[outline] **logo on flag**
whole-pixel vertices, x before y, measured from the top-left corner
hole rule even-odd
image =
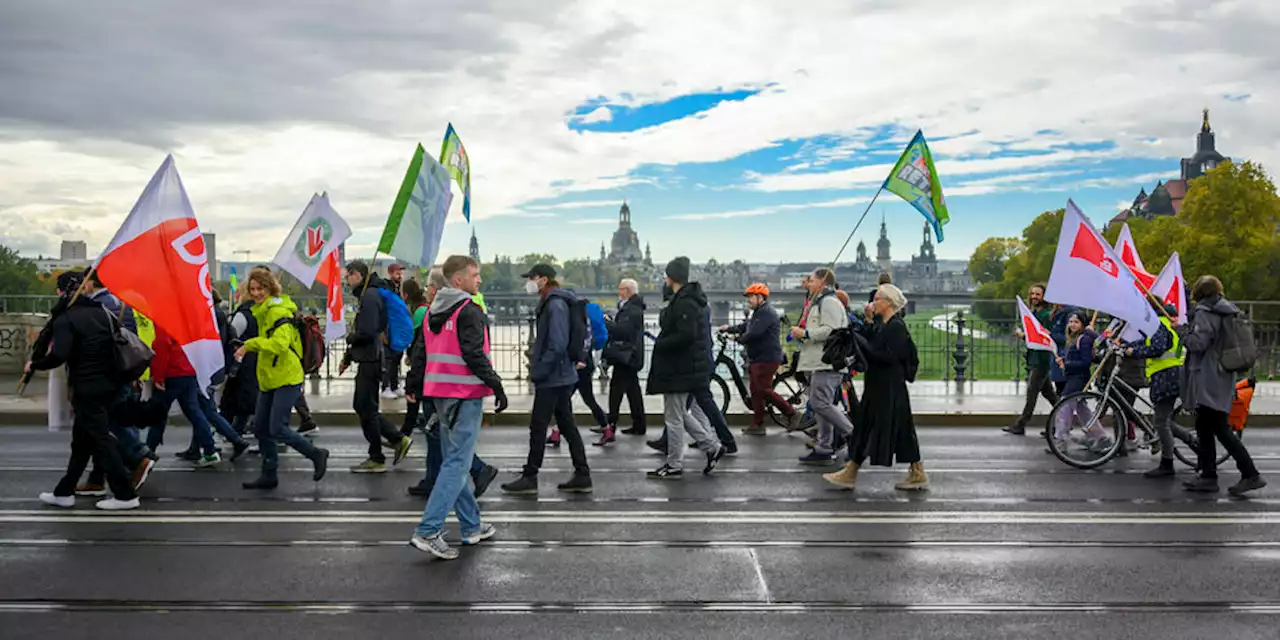
[[[1119,269],[1109,254],[1102,242],[1093,234],[1087,224],[1081,222],[1071,249],[1070,257],[1084,260],[1094,265],[1109,275],[1113,278],[1119,278]]]
[[[316,266],[324,256],[323,250],[333,233],[332,225],[325,218],[316,218],[309,223],[305,230],[305,234],[298,239],[295,253],[300,261],[309,266]]]
[[[348,224],[332,207],[326,193],[313,196],[276,254],[272,262],[294,276],[306,287],[313,286],[324,259],[353,234]]]

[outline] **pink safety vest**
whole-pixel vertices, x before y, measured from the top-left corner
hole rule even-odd
[[[426,349],[426,360],[423,397],[467,399],[482,398],[493,395],[493,391],[472,373],[462,357],[456,323],[458,314],[467,305],[475,303],[468,301],[458,307],[446,322],[439,334],[433,334],[429,328],[429,321],[424,321],[422,327]],[[490,354],[489,334],[485,330],[483,349],[486,357]]]

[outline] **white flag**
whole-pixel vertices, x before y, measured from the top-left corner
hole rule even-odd
[[[419,145],[403,181],[380,240],[378,251],[409,263],[429,268],[435,263],[452,197],[449,172]]]
[[[272,262],[294,276],[306,287],[311,287],[314,283],[318,272],[329,254],[333,252],[353,234],[346,221],[334,210],[326,195],[314,195],[274,258]]]
[[[1130,270],[1142,285],[1140,289],[1144,287],[1148,289],[1152,286],[1155,280],[1155,276],[1146,271],[1138,252],[1129,227],[1124,223],[1119,234],[1114,248],[1121,260]]]
[[[1151,292],[1164,304],[1172,304],[1177,308],[1176,324],[1185,324],[1187,320],[1188,305],[1185,282],[1183,275],[1179,254],[1174,252],[1161,271],[1151,288]]]
[[[1143,293],[1138,289],[1134,274],[1124,266],[1116,253],[1073,202],[1068,200],[1054,261],[1045,296],[1046,300],[1055,303],[1099,310],[1126,321],[1137,330],[1152,336],[1159,326],[1159,321]]]
[[[1020,296],[1016,296],[1021,324],[1027,348],[1031,350],[1042,350],[1056,353],[1057,347],[1050,334],[1029,309]]]

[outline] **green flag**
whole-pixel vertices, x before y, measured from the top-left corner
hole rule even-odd
[[[439,158],[439,163],[445,166],[450,174],[462,190],[464,198],[462,211],[465,220],[470,221],[470,179],[469,158],[459,137],[450,122],[444,137]]]
[[[942,227],[949,222],[949,215],[933,160],[922,131],[918,131],[901,156],[885,181],[882,188],[901,197],[917,209],[934,229],[938,243],[943,240]]]
[[[442,237],[452,195],[449,186],[449,172],[433,158],[425,155],[423,147],[419,144],[407,171],[381,237],[377,251],[411,263],[426,267],[433,265]]]

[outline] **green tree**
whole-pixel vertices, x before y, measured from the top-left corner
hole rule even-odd
[[[565,261],[560,278],[561,282],[566,286],[584,290],[592,290],[598,288],[597,273],[595,263],[589,259],[571,259]]]
[[[1018,250],[1005,261],[1001,280],[984,282],[977,288],[976,296],[984,298],[1012,298],[1016,295],[1022,295],[1030,285],[1046,281],[1050,273],[1056,249],[1057,241],[1064,214],[1064,209],[1046,211],[1033,220],[1023,231]],[[970,262],[971,266],[976,258],[980,263],[984,258],[976,251]]]
[[[1003,280],[1007,262],[1023,250],[1023,246],[1019,238],[1010,238],[992,237],[982,242],[975,250],[968,264],[968,271],[977,284],[997,283]]]
[[[522,269],[521,273],[523,273],[523,269],[527,269],[537,264],[548,264],[554,267],[559,271],[560,269],[560,264],[556,257],[552,254],[529,253],[521,257],[516,261],[516,265]]]
[[[519,273],[509,257],[505,256],[495,256],[493,262],[481,265],[481,289],[485,292],[506,292],[515,290],[519,287],[518,278]]]
[[[0,295],[35,295],[52,293],[54,289],[53,285],[41,278],[34,261],[20,257],[16,251],[0,244]]]

